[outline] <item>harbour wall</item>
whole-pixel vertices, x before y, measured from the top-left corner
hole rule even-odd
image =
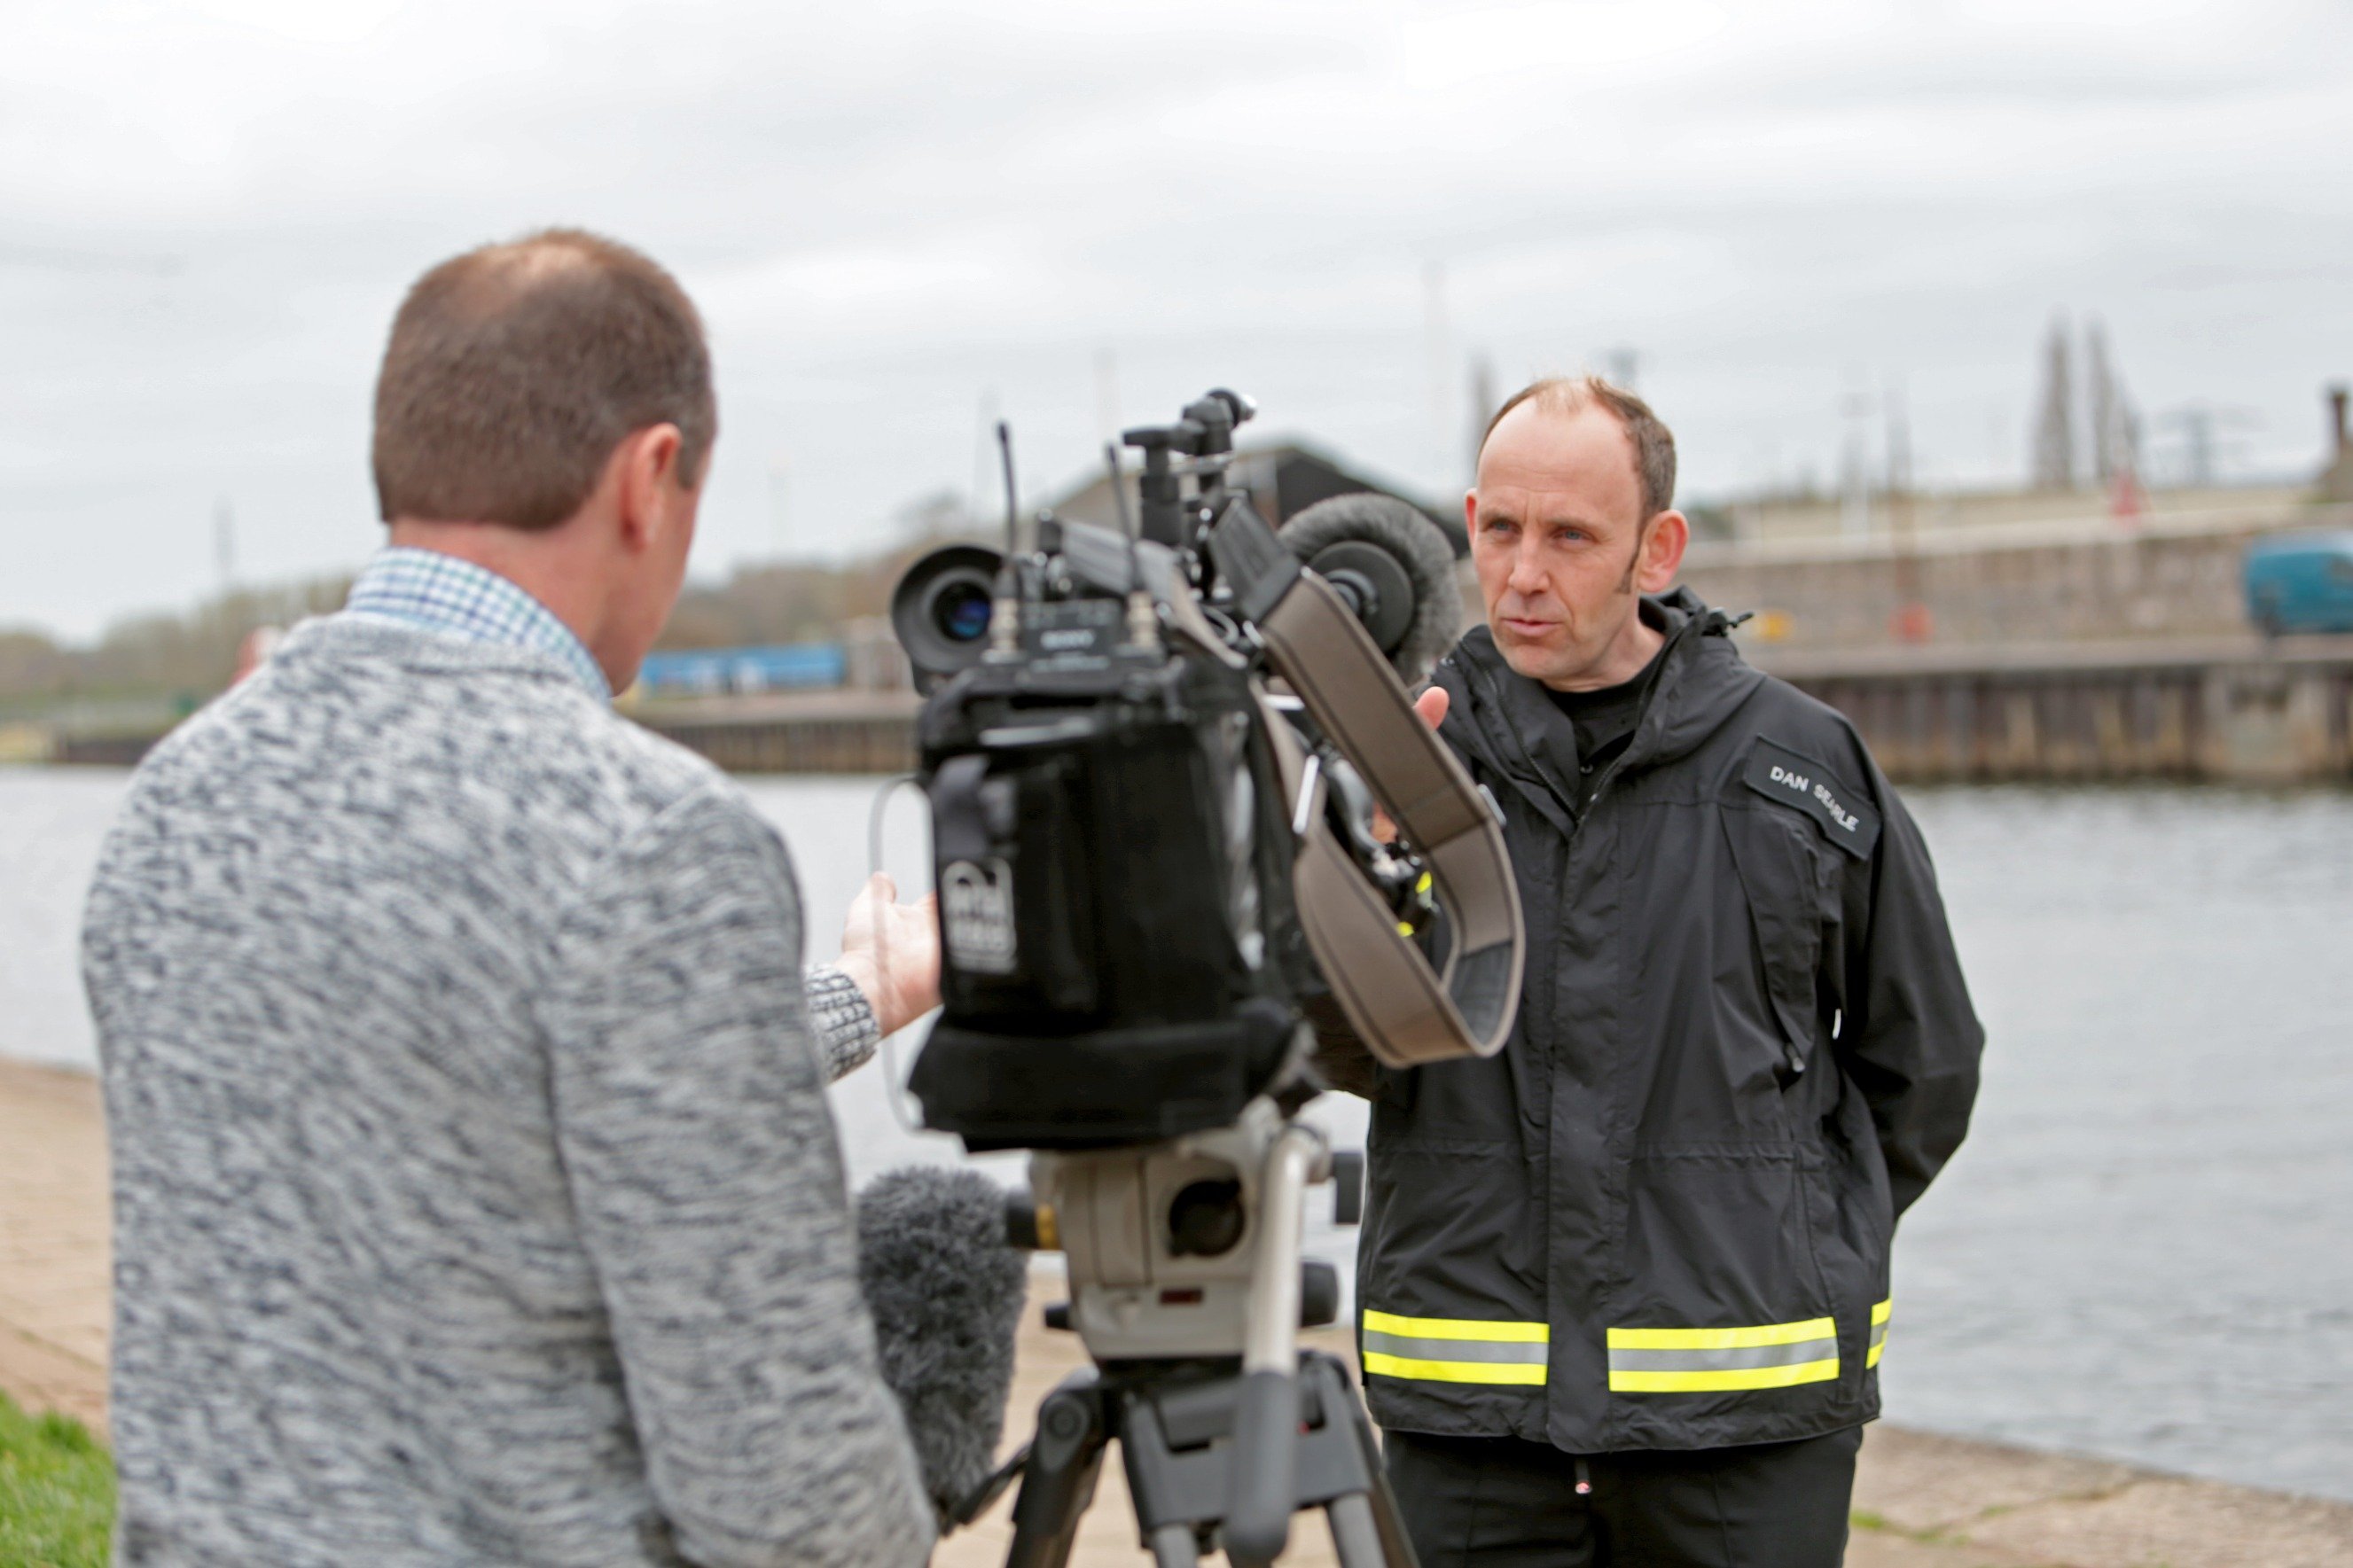
[[[2270,784],[2353,781],[2353,637],[2260,639],[2242,637],[2114,644],[2016,644],[2001,648],[1755,649],[1755,662],[1842,712],[1853,721],[1884,771],[1900,781],[2052,782],[2162,779]]]
[[[1811,649],[1742,641],[1750,660],[1842,712],[1855,723],[1884,771],[1899,782],[2208,781],[2265,785],[2353,782],[2353,637],[2261,639],[2247,636],[2124,643],[2021,643],[2000,647],[1928,647]],[[892,774],[915,767],[917,697],[905,691],[817,693],[641,707],[632,716],[733,773]],[[63,741],[46,754],[53,762],[117,766],[134,764],[153,737],[110,735]]]
[[[649,706],[632,713],[641,723],[712,760],[725,771],[740,773],[887,774],[911,771],[916,763],[915,720],[921,700],[910,690],[828,692],[736,699],[709,699],[691,703]]]
[[[1898,781],[2067,782],[2154,779],[2273,784],[2353,781],[2353,637],[2262,640],[2245,635],[2189,641],[2017,644],[2003,647],[1884,647],[1852,651],[1746,646],[1754,661],[1849,716],[1887,773]],[[641,710],[639,720],[733,771],[885,773],[914,766],[914,699],[907,693],[874,693],[853,700],[770,699],[754,705],[712,700],[690,713]]]

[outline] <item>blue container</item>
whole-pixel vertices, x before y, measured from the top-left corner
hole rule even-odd
[[[847,660],[841,645],[831,643],[806,644],[670,652],[648,655],[639,669],[638,683],[649,695],[709,695],[835,688],[844,684]]]
[[[2353,632],[2353,531],[2274,536],[2251,544],[2245,556],[2243,579],[2249,616],[2266,635]]]

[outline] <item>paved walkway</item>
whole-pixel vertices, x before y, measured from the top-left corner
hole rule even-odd
[[[2353,1568],[2353,1507],[1887,1427],[1873,1426],[1863,1450],[1848,1568]],[[0,1060],[0,1385],[27,1407],[64,1409],[104,1430],[109,1243],[103,1126],[95,1084],[84,1075]],[[1108,1465],[1074,1560],[1085,1568],[1147,1563],[1136,1546],[1123,1481]],[[1074,1337],[1044,1331],[1030,1312],[1021,1345],[1011,1425],[1023,1432],[1040,1397],[1081,1362]],[[990,1568],[1001,1562],[1009,1532],[1002,1503],[988,1519],[942,1545],[938,1568]],[[1320,1568],[1335,1563],[1319,1519],[1303,1520],[1288,1563]],[[1324,1334],[1318,1342],[1345,1355],[1345,1336]]]
[[[0,1386],[27,1407],[62,1409],[103,1430],[110,1280],[110,1224],[103,1124],[95,1081],[85,1074],[0,1060]]]

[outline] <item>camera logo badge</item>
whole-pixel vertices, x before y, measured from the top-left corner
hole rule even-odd
[[[940,883],[942,920],[945,942],[955,966],[968,973],[1002,975],[1015,972],[1017,952],[1011,869],[1003,858],[990,858],[978,860],[955,860],[944,868]]]

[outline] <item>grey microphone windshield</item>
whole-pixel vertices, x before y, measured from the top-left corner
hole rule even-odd
[[[1007,1243],[1005,1192],[975,1172],[917,1167],[887,1173],[866,1185],[856,1204],[861,1289],[874,1321],[883,1377],[900,1402],[931,1499],[944,1520],[990,1476],[1012,1383],[1016,1331],[1027,1288],[1025,1258]]]
[[[1280,538],[1302,562],[1335,584],[1408,686],[1420,685],[1460,635],[1462,607],[1451,544],[1443,531],[1418,509],[1395,498],[1365,491],[1326,499],[1298,512],[1280,529]]]

